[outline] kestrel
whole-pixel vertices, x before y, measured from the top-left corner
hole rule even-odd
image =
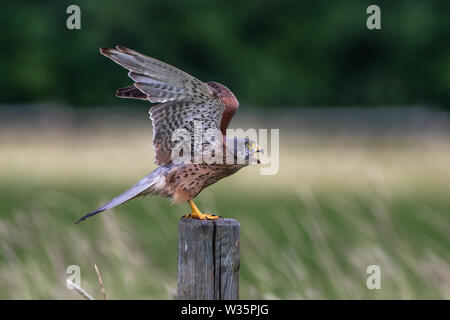
[[[175,203],[188,202],[192,213],[184,216],[185,218],[206,219],[219,219],[217,215],[202,213],[192,201],[203,189],[252,163],[258,163],[257,154],[263,150],[248,138],[226,137],[226,130],[239,105],[238,101],[230,90],[223,85],[216,82],[203,82],[172,66],[128,48],[118,46],[114,48],[100,48],[101,53],[129,71],[128,75],[135,83],[117,90],[116,97],[146,100],[159,104],[151,107],[149,111],[153,126],[153,146],[155,150],[155,163],[159,166],[135,185],[94,211],[79,219],[76,223],[96,214],[112,208],[129,200],[146,195],[156,195],[169,198]],[[177,133],[187,133],[188,144],[180,145],[188,148],[178,150],[180,139],[175,138]],[[208,132],[218,132],[218,134],[206,137]],[[210,161],[215,154],[215,161]]]

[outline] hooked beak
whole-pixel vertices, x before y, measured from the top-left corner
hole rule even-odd
[[[257,153],[261,153],[264,154],[264,149],[258,146],[256,146],[254,150],[256,150],[253,152]],[[261,162],[258,158],[257,160],[257,164],[260,164]]]

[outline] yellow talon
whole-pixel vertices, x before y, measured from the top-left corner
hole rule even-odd
[[[210,220],[219,219],[223,217],[211,214],[207,214],[201,213],[199,209],[197,207],[192,200],[188,200],[188,202],[191,208],[192,212],[191,214],[188,214],[183,217],[186,218],[196,219],[205,220]]]

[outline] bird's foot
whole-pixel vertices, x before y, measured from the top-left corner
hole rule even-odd
[[[197,219],[204,220],[209,220],[222,219],[223,217],[212,214],[196,213],[190,213],[192,214],[187,214],[182,217],[183,218]]]
[[[183,218],[197,219],[204,220],[213,220],[223,218],[223,217],[212,214],[205,214],[200,211],[196,206],[192,200],[188,200],[188,202],[190,206],[192,211],[191,214],[188,214],[182,217]]]

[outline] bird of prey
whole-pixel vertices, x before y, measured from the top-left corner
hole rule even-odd
[[[129,200],[146,195],[156,195],[169,198],[175,203],[188,202],[192,212],[183,217],[198,219],[219,219],[217,215],[202,213],[192,200],[206,187],[236,172],[247,165],[259,162],[256,155],[263,150],[253,141],[247,138],[227,137],[226,130],[239,105],[238,101],[230,90],[223,85],[216,82],[203,82],[172,66],[133,50],[120,46],[114,48],[100,48],[101,53],[129,71],[128,75],[135,83],[117,90],[116,97],[146,100],[159,104],[151,107],[149,111],[153,126],[153,146],[155,150],[155,162],[158,167],[135,185],[94,211],[80,218],[76,223],[96,214],[112,208]],[[175,150],[179,141],[173,135],[180,131],[188,134],[188,143],[179,151]],[[205,133],[215,130],[218,134],[205,138]],[[215,153],[215,161],[208,160]],[[195,130],[197,124],[201,125],[200,130]],[[201,156],[196,158],[194,150]]]

